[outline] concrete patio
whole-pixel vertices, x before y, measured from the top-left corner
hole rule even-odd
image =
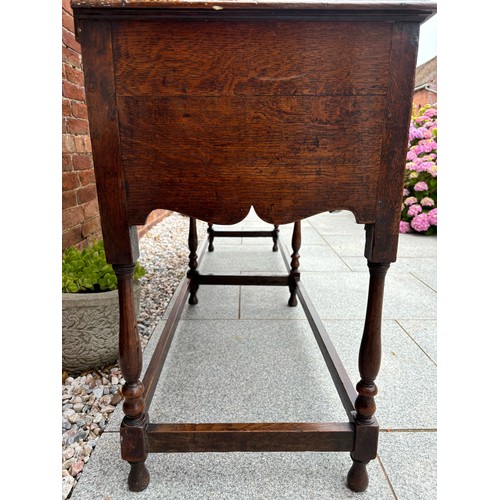
[[[352,493],[344,483],[352,460],[347,453],[220,453],[150,454],[147,461],[152,480],[145,491],[133,494],[127,490],[128,464],[120,459],[119,425],[123,415],[120,406],[114,413],[73,492],[71,500],[216,499],[240,500],[251,499],[437,499],[437,411],[436,254],[437,238],[408,234],[400,236],[398,260],[387,273],[384,306],[382,367],[378,378],[377,417],[381,428],[378,458],[369,464],[370,485],[365,493]],[[288,291],[287,287],[200,286],[198,306],[186,306],[149,411],[151,422],[296,422],[347,421],[346,416],[300,304],[295,308],[287,307]],[[321,214],[302,221],[301,278],[354,384],[358,381],[357,358],[363,327],[369,276],[364,256],[364,226],[356,224],[350,211]],[[205,254],[200,270],[206,273],[286,273],[280,252],[271,252],[271,238],[215,238],[215,252]],[[253,212],[234,229],[266,229],[271,226],[260,221]],[[167,309],[144,353],[146,368],[168,313]],[[280,226],[280,238],[290,250],[292,225]]]

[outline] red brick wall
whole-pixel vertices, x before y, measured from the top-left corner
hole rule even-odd
[[[83,76],[80,51],[80,45],[75,41],[73,16],[69,0],[63,0],[62,5],[62,210],[62,223],[63,227],[62,240],[63,250],[71,245],[83,246],[90,241],[102,237],[98,208],[90,141],[83,83]]]
[[[73,15],[69,0],[63,0],[62,5],[62,166],[62,223],[63,227],[62,240],[62,250],[72,245],[81,247],[94,240],[102,237],[94,174],[84,89],[80,46],[75,39]],[[150,228],[168,215],[170,211],[156,210],[149,215],[145,225],[138,228],[140,237],[144,235]]]
[[[413,106],[417,110],[424,106],[428,104],[432,105],[436,104],[437,100],[437,93],[424,89],[420,89],[414,93],[413,102]]]

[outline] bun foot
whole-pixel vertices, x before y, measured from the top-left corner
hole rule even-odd
[[[348,473],[347,478],[347,485],[352,491],[357,492],[362,492],[366,490],[369,483],[369,479],[366,466],[368,462],[359,462],[353,460],[353,463]]]
[[[128,486],[130,491],[137,492],[143,491],[149,485],[150,479],[150,475],[145,465],[145,462],[130,462],[131,468],[128,478]]]

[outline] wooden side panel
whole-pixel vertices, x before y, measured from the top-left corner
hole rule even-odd
[[[231,224],[243,219],[252,205],[263,220],[276,224],[283,224],[334,208],[352,209],[362,222],[374,222],[377,183],[385,99],[381,97],[287,97],[182,97],[144,98],[122,97],[118,99],[124,167],[126,175],[130,222],[139,225],[150,211],[159,207],[181,212],[212,223]],[[204,189],[203,197],[197,195],[197,189]]]
[[[116,107],[111,34],[109,21],[82,21],[80,25],[80,37],[82,48],[82,59],[85,70],[85,86],[97,190],[104,244],[108,261],[114,264],[126,264],[134,262],[138,256],[137,232],[135,228],[129,228],[127,217],[126,197],[124,187],[125,183],[122,169],[118,119]]]
[[[326,210],[345,208],[353,211],[359,222],[370,223],[375,221],[377,183],[392,28],[388,23],[260,20],[256,21],[114,21],[113,41],[123,164],[126,180],[129,223],[142,224],[149,211],[159,208],[174,210],[212,223],[233,224],[244,218],[252,205],[263,220],[275,224],[292,222]],[[197,189],[203,188],[203,196],[197,196]]]
[[[262,19],[257,21],[190,21],[171,21],[157,22],[123,21],[114,23],[114,37],[117,91],[121,95],[187,95],[194,96],[249,95],[385,95],[391,34],[391,25],[383,22],[353,22],[349,23],[280,21]]]

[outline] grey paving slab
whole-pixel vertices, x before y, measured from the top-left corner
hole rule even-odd
[[[242,237],[222,237],[215,235],[213,243],[214,248],[214,252],[218,250],[219,245],[240,245],[244,242]],[[231,229],[225,227],[221,230],[229,231],[230,230],[235,230],[237,229]],[[257,243],[262,243],[262,239],[261,241],[257,241]],[[237,230],[242,230],[240,226]]]
[[[72,495],[72,500],[121,500],[319,500],[343,499],[376,500],[395,500],[379,462],[375,460],[368,465],[370,484],[367,491],[362,493],[352,493],[345,484],[346,476],[351,464],[349,453],[206,453],[150,454],[146,462],[151,478],[148,488],[141,492],[129,492],[127,487],[128,464],[119,458],[119,433],[108,433],[100,438],[99,443],[84,471]]]
[[[187,319],[237,319],[239,315],[240,288],[237,286],[211,285],[201,285],[197,292],[198,304],[194,305],[186,304],[183,313],[183,317]]]
[[[186,422],[193,423],[206,422],[347,421],[347,417],[316,343],[305,320],[301,321],[230,320],[208,321],[182,321],[174,339],[149,411],[151,422]]]
[[[305,285],[306,289],[322,319],[364,319],[366,308],[369,279],[368,269],[364,272],[302,272],[301,279]],[[436,293],[410,273],[398,273],[389,271],[386,278],[383,315],[385,319],[396,319],[400,318],[413,319],[436,319]]]
[[[435,364],[395,321],[383,321],[382,332],[382,361],[377,383],[379,391],[376,398],[377,406],[377,418],[382,429],[437,429],[437,372]],[[363,331],[363,321],[342,321],[325,321],[324,324],[352,382],[356,384],[359,379],[357,363],[359,348]]]
[[[437,236],[425,236],[414,233],[410,233],[408,234],[400,234],[398,244],[398,258],[409,257],[429,257],[436,258],[437,252]]]
[[[432,500],[438,498],[437,491],[437,432],[380,432],[378,453],[379,459],[385,470],[398,499],[413,500]]]
[[[435,258],[427,257],[403,257],[398,259],[395,263],[392,263],[389,272],[390,274],[402,272],[403,273],[409,273],[414,277],[426,285],[432,290],[437,292],[437,264]],[[365,257],[353,257],[341,256],[342,260],[350,270],[357,272],[363,272],[367,270],[367,262]]]
[[[241,286],[241,293],[240,316],[243,319],[251,319],[255,318],[262,319],[306,319],[305,313],[300,305],[293,307],[288,306],[288,302],[290,295],[288,287]]]
[[[302,245],[316,244],[325,245],[326,243],[325,239],[314,227],[307,223],[307,221],[302,221],[301,226],[301,239]],[[279,236],[283,244],[290,248],[293,231],[293,225],[288,225],[285,227],[280,227]]]
[[[300,257],[300,272],[315,271],[349,271],[350,269],[342,259],[327,245],[308,244],[306,245],[302,245],[299,251]],[[292,252],[291,245],[287,244],[286,246],[290,255]]]
[[[433,360],[434,363],[437,363],[437,321],[433,320],[415,320],[401,319],[397,321],[405,331],[415,342],[429,358]]]
[[[323,235],[330,235],[353,234],[360,235],[364,238],[365,233],[363,224],[356,224],[354,215],[351,212],[343,210],[344,211],[332,212],[334,213],[326,212],[310,217],[307,220],[315,229]]]
[[[272,245],[259,243],[254,245],[224,245],[221,243],[215,247],[215,252],[206,252],[199,267],[200,272],[218,274],[233,274],[247,271],[254,272],[271,272],[281,271],[286,272],[286,268],[280,252],[272,252]]]
[[[336,253],[338,255],[344,257],[355,257],[362,258],[366,261],[364,257],[365,239],[364,233],[362,234],[340,234],[324,235],[324,239],[328,244]]]

